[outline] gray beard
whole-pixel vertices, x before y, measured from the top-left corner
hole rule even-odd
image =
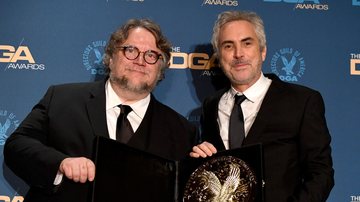
[[[110,72],[109,78],[111,82],[118,86],[122,89],[135,93],[141,94],[148,93],[152,92],[156,85],[156,83],[155,81],[153,85],[148,85],[147,83],[143,83],[139,85],[135,86],[130,84],[128,78],[125,76],[117,77],[113,76]]]

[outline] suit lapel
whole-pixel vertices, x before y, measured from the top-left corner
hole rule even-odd
[[[102,136],[109,138],[109,135],[107,127],[106,113],[105,82],[103,81],[98,81],[100,82],[96,82],[90,90],[90,96],[88,101],[86,105],[86,107],[88,114],[89,119],[94,131],[95,135]]]
[[[222,96],[228,89],[224,89],[219,91],[213,96],[215,97],[211,98],[207,104],[206,110],[209,110],[209,115],[207,115],[211,118],[204,117],[209,121],[211,121],[212,122],[206,124],[210,124],[210,128],[213,128],[213,131],[209,131],[207,132],[212,133],[211,138],[214,142],[212,142],[216,148],[217,148],[220,150],[225,150],[225,146],[220,135],[220,131],[219,126],[217,122],[218,116],[218,108],[219,102]]]
[[[258,143],[264,133],[263,132],[267,125],[269,121],[273,119],[272,115],[275,114],[272,110],[277,110],[280,108],[274,106],[281,102],[281,94],[283,93],[281,81],[277,78],[272,78],[271,76],[272,82],[268,91],[265,96],[258,113],[254,122],[250,129],[246,138],[245,139],[243,144],[249,144]]]
[[[154,108],[157,102],[155,98],[151,95],[150,103],[142,121],[134,135],[131,138],[127,144],[131,146],[142,150],[146,150],[149,148],[149,144],[150,138],[152,131],[151,124],[152,120],[156,114],[154,114]]]

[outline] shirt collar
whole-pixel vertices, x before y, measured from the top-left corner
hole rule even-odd
[[[265,93],[264,92],[265,90],[266,92],[271,83],[271,80],[263,75],[263,73],[261,73],[261,75],[259,79],[251,86],[242,93],[238,92],[232,87],[231,87],[230,91],[231,97],[233,97],[237,94],[242,95],[240,94],[244,94],[249,101],[254,102]]]
[[[105,85],[106,101],[106,110],[108,110],[116,107],[120,104],[122,104],[122,101],[117,95],[110,84],[109,80],[107,80]],[[132,109],[135,114],[140,117],[143,118],[146,112],[148,106],[150,102],[150,98],[151,98],[150,94],[144,98],[136,102],[129,105]]]

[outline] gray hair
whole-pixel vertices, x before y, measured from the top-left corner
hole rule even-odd
[[[226,11],[219,14],[213,28],[213,33],[211,42],[213,46],[214,51],[217,55],[218,52],[219,44],[219,34],[222,26],[227,23],[229,22],[243,20],[247,21],[253,25],[255,29],[255,32],[259,41],[261,52],[266,46],[266,38],[263,21],[262,20],[259,15],[258,16],[255,12],[245,11]]]

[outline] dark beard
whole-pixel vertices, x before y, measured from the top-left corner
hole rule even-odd
[[[111,82],[118,86],[122,89],[135,93],[143,94],[144,93],[149,93],[155,88],[156,84],[156,82],[152,85],[148,85],[147,83],[143,83],[140,85],[134,86],[129,84],[129,81],[127,77],[125,76],[117,77],[113,76],[110,72],[110,74],[109,78]]]

